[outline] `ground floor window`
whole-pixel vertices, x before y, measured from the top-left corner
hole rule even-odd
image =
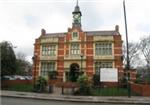
[[[48,76],[48,72],[51,71],[55,71],[55,62],[41,62],[41,76]]]
[[[108,62],[98,61],[96,62],[95,63],[95,74],[98,74],[99,76],[99,72],[100,68],[112,68],[113,66],[112,62]]]

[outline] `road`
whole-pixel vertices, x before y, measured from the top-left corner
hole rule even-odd
[[[113,104],[109,103],[111,104],[105,103],[87,103],[83,102],[85,103],[81,102],[73,102],[59,101],[44,100],[30,99],[19,98],[5,97],[1,97],[1,101],[2,101],[1,105],[117,105],[115,104]],[[118,105],[126,105],[128,104],[116,104]],[[130,105],[132,105],[131,103]],[[133,105],[135,105],[134,103]]]

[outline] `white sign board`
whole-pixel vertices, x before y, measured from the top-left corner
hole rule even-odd
[[[101,68],[100,71],[100,81],[103,82],[118,82],[118,70],[115,68]]]

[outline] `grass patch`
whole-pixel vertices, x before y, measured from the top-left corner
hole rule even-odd
[[[93,88],[92,91],[92,95],[97,96],[127,96],[128,94],[128,90],[124,88]],[[136,95],[138,95],[134,93],[130,93],[135,96]]]
[[[4,90],[17,91],[28,92],[32,92],[33,90],[33,85],[31,84],[16,84],[18,85],[14,85],[1,88]]]

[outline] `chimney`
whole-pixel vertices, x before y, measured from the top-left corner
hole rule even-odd
[[[41,35],[45,35],[46,34],[46,30],[45,29],[41,29]]]
[[[71,30],[71,28],[68,28],[68,32],[72,31]]]
[[[115,27],[115,31],[119,32],[119,25],[116,25]]]

